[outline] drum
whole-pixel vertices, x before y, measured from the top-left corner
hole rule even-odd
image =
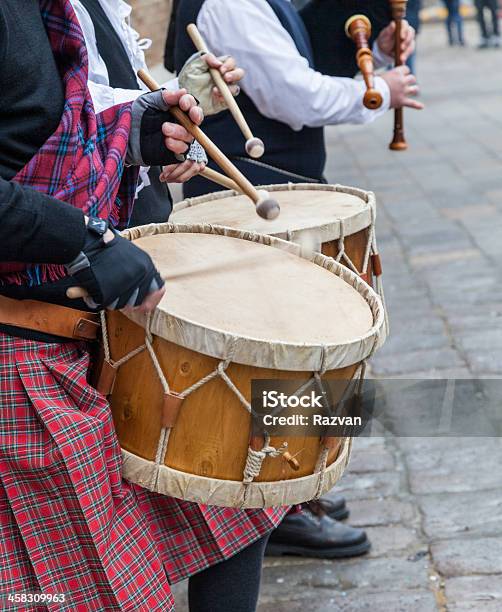
[[[253,205],[248,198],[233,191],[221,192],[184,200],[174,207],[170,222],[184,224],[207,223],[267,234],[299,243],[303,246],[333,258],[348,267],[376,289],[385,305],[381,275],[382,268],[377,246],[375,230],[376,206],[374,193],[359,189],[337,185],[311,184],[294,184],[290,183],[263,187],[273,193],[281,208],[281,215],[271,222],[257,216]]]
[[[343,472],[350,455],[351,439],[307,435],[263,438],[251,437],[251,381],[261,379],[294,380],[315,378],[350,381],[362,376],[364,364],[379,344],[384,322],[382,302],[374,291],[354,273],[322,254],[304,253],[298,245],[268,236],[207,225],[193,226],[156,224],[128,230],[125,234],[152,257],[166,281],[167,292],[154,313],[146,318],[135,312],[127,316],[116,312],[103,315],[104,360],[98,389],[109,396],[116,429],[123,453],[123,477],[152,491],[195,502],[230,507],[259,508],[300,503],[317,497],[332,488]]]

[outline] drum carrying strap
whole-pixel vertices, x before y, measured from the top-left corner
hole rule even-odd
[[[94,340],[98,337],[99,323],[97,314],[73,309],[54,304],[33,300],[18,300],[0,296],[0,323],[7,325],[63,338],[77,340]]]

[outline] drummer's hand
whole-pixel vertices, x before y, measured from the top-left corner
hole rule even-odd
[[[157,306],[160,302],[166,292],[165,286],[160,289],[147,295],[146,297],[140,306],[134,307],[128,306],[122,309],[125,314],[137,312],[144,314],[148,314],[154,311]]]
[[[205,54],[203,57],[209,67],[218,69],[225,81],[229,86],[230,90],[235,97],[240,93],[240,87],[236,84],[244,78],[245,73],[244,69],[237,67],[236,60],[230,56],[225,56],[218,58],[211,54]],[[212,91],[213,96],[217,102],[224,103],[224,99],[217,87],[214,87]]]
[[[412,54],[415,49],[415,39],[416,33],[414,28],[405,20],[403,20],[401,30],[401,37],[402,41],[401,46],[401,52],[400,61],[404,64]],[[394,20],[388,26],[381,31],[377,39],[377,43],[382,53],[395,59],[395,33],[396,25]]]
[[[175,163],[177,155],[186,153],[194,139],[192,135],[183,127],[172,120],[172,116],[169,112],[170,107],[177,105],[189,116],[193,123],[198,125],[203,121],[204,113],[193,96],[188,94],[186,88],[175,91],[160,90],[142,94],[133,103],[131,109],[132,121],[126,157],[126,164],[141,166],[157,166]]]
[[[186,182],[195,176],[199,174],[205,169],[206,165],[205,163],[199,163],[187,160],[179,164],[168,165],[164,167],[159,177],[161,182],[176,183],[182,183]]]
[[[177,154],[181,154],[186,153],[190,145],[194,140],[192,135],[184,128],[178,124],[166,122],[162,126],[162,131],[165,138],[165,144],[167,149]],[[163,92],[164,101],[170,106],[177,105],[188,114],[192,121],[197,125],[201,124],[204,117],[202,109],[197,105],[197,101],[183,89],[174,92],[166,91]]]
[[[86,218],[87,232],[82,250],[73,261],[66,264],[67,271],[74,281],[74,286],[83,289],[86,294],[84,300],[89,308],[96,310],[106,308],[112,310],[133,309],[144,313],[151,312],[156,306],[164,294],[164,282],[149,255],[115,231],[110,229],[107,222],[97,218]]]
[[[192,121],[197,125],[201,124],[204,118],[204,114],[202,109],[192,95],[188,94],[186,89],[181,89],[176,91],[171,91],[165,90],[162,92],[164,101],[167,105],[172,106],[178,105],[181,109],[187,113]]]

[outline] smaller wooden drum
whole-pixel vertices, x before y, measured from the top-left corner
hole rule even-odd
[[[169,222],[182,224],[207,223],[266,234],[298,243],[306,248],[333,258],[348,267],[376,289],[385,305],[381,280],[382,268],[377,246],[375,229],[376,203],[374,194],[360,189],[338,185],[310,184],[294,184],[290,183],[262,187],[272,193],[281,206],[281,213],[277,219],[270,221],[257,217],[253,204],[244,196],[231,191],[215,193],[185,200],[176,205]]]
[[[332,488],[342,474],[349,458],[351,442],[349,438],[328,438],[304,434],[251,440],[251,383],[253,379],[295,380],[318,379],[350,381],[363,376],[364,364],[379,345],[384,322],[383,306],[377,294],[353,272],[321,254],[306,254],[296,245],[276,238],[214,226],[187,226],[163,224],[131,229],[126,234],[151,255],[166,281],[166,294],[151,318],[108,312],[104,326],[105,361],[98,389],[109,395],[116,429],[124,457],[123,473],[127,479],[153,491],[192,501],[222,506],[251,508],[285,505],[307,501]],[[291,456],[299,457],[299,466],[292,467]]]

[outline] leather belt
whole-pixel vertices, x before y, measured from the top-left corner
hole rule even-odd
[[[100,327],[98,314],[77,310],[62,306],[34,300],[16,300],[0,295],[0,323],[60,337],[78,340],[96,340]]]

